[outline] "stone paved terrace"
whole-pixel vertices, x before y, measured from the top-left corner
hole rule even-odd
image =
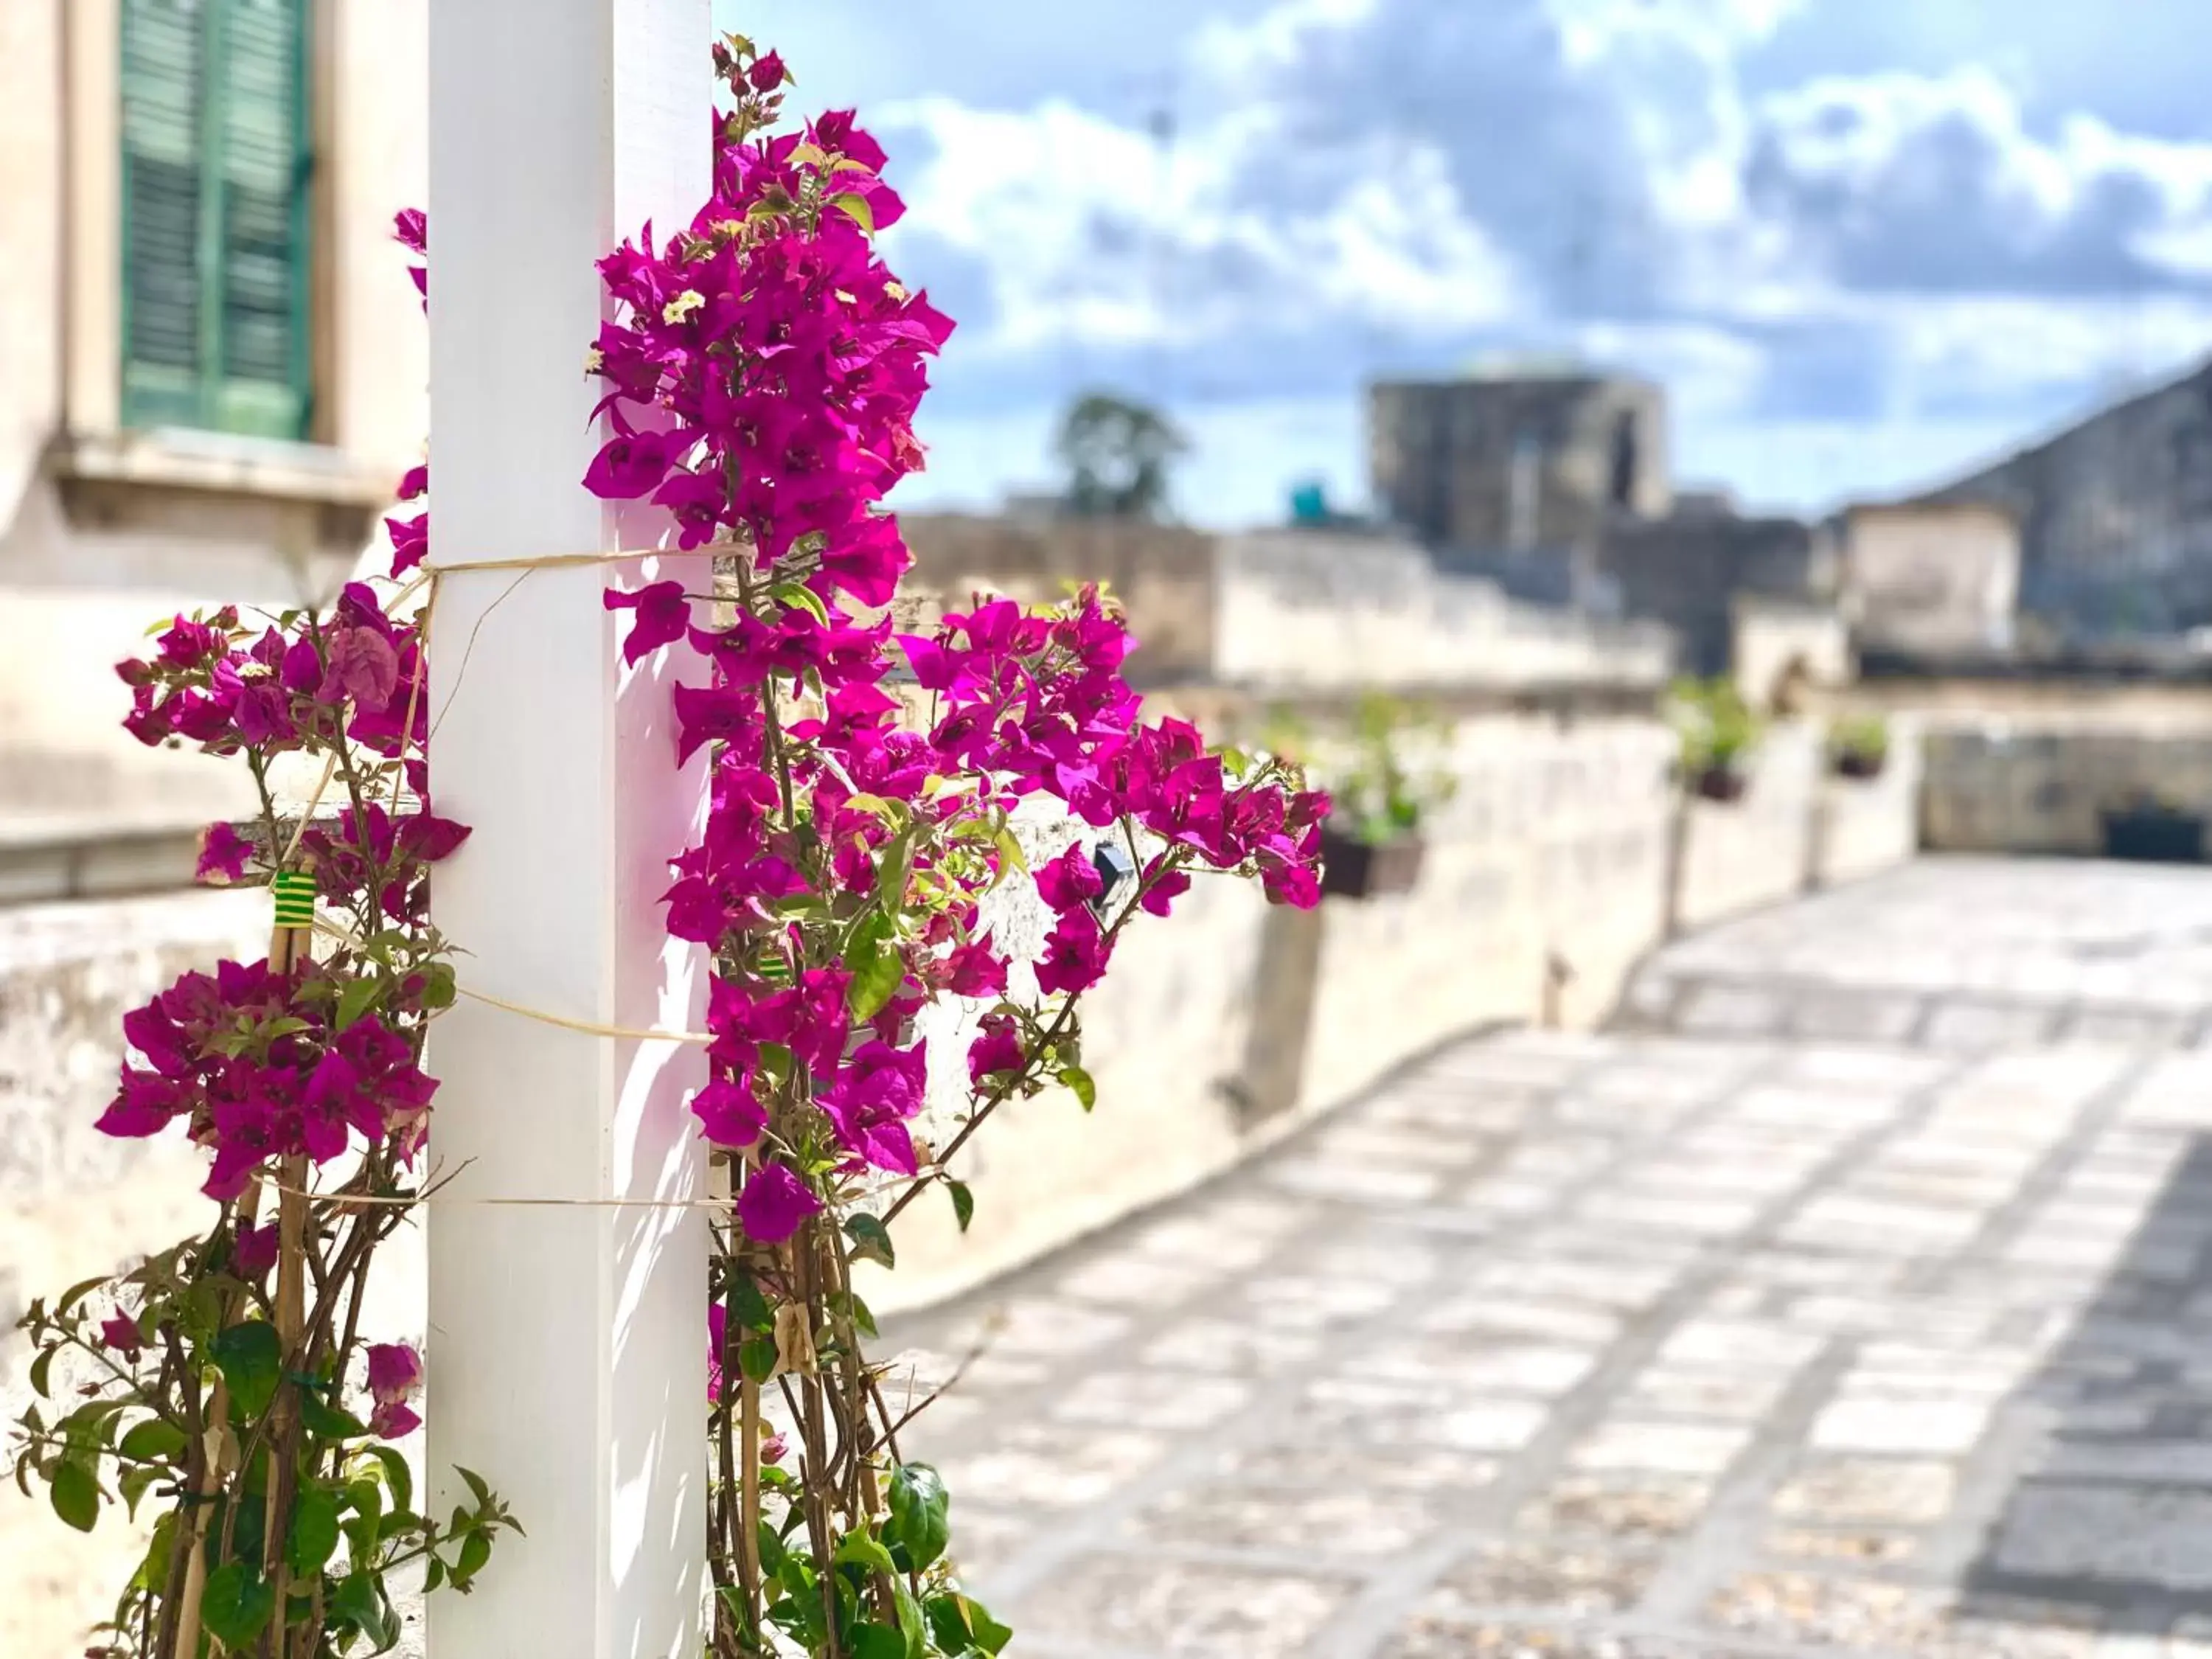
[[[1923,1659],[2212,1658],[2212,1058],[2189,1049],[2212,978],[2212,874],[2094,865],[1927,864],[1686,941],[1646,973],[1689,992],[1725,983],[1740,1000],[1729,1035],[1517,1033],[1437,1054],[1226,1181],[901,1330],[921,1390],[980,1341],[982,1355],[908,1435],[952,1483],[956,1547],[1033,1659],[1146,1656],[1769,1659],[1809,1654]],[[1838,994],[1912,1000],[1919,1012],[1868,1040],[1803,1036],[1809,1010]],[[2029,1007],[2035,1021],[1954,1022],[1948,1009]]]

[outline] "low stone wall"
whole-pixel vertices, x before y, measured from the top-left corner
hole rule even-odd
[[[2056,723],[2039,720],[2032,725],[1998,721],[1948,723],[1931,728],[1927,741],[1927,777],[1922,817],[1922,842],[1929,850],[2094,856],[2102,850],[2100,812],[2145,791],[2197,812],[2212,813],[2212,732],[2132,730],[2106,722]]]
[[[1656,624],[1601,621],[1510,599],[1492,582],[1440,574],[1425,551],[1401,538],[1370,531],[1280,530],[1213,536],[1176,526],[1091,519],[1037,521],[948,514],[902,516],[901,526],[916,561],[915,583],[956,603],[979,587],[1033,601],[1056,598],[1071,580],[1104,580],[1126,605],[1139,647],[1129,666],[1134,682],[1152,687],[1204,683],[1290,691],[1377,685],[1453,689],[1609,684],[1656,687],[1670,669],[1673,639]]]

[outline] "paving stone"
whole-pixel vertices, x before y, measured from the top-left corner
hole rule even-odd
[[[1769,1553],[1780,1557],[1867,1566],[1892,1564],[1907,1559],[1917,1547],[1911,1536],[1895,1533],[1799,1528],[1784,1528],[1768,1533],[1765,1547]]]
[[[2212,1659],[2212,1064],[2199,1057],[2130,1074],[2126,1048],[1978,1048],[2008,1026],[2044,1022],[2074,995],[2049,895],[2064,891],[2080,938],[2160,925],[2176,890],[2157,881],[2117,905],[2106,872],[1972,867],[1970,903],[1935,869],[1841,892],[1818,949],[1799,937],[1816,904],[1761,918],[1756,963],[1730,927],[1686,943],[1714,954],[1685,980],[1788,992],[1801,1032],[1814,1000],[1937,1003],[1926,1048],[1874,1041],[1616,1036],[1462,1045],[1323,1121],[1273,1158],[915,1327],[908,1388],[933,1385],[981,1338],[985,1357],[914,1435],[953,1488],[955,1548],[1039,1659],[1334,1659],[1352,1610],[1388,1659],[1517,1654],[1660,1659]],[[2189,993],[2212,1009],[2211,948]],[[2212,882],[2187,902],[2212,929]]]
[[[1923,1652],[1945,1635],[1948,1598],[1921,1589],[1867,1580],[1838,1579],[1794,1572],[1745,1574],[1715,1593],[1706,1603],[1705,1618],[1723,1633],[1814,1646]]]
[[[1190,1317],[1167,1327],[1144,1346],[1139,1357],[1150,1364],[1237,1374],[1280,1371],[1308,1363],[1322,1347],[1320,1332],[1214,1317]]]
[[[1271,1440],[1255,1446],[1236,1446],[1216,1455],[1207,1465],[1218,1474],[1255,1486],[1266,1486],[1301,1496],[1314,1491],[1359,1486],[1410,1492],[1470,1494],[1492,1483],[1500,1467],[1494,1458],[1451,1449],[1419,1447],[1382,1447],[1340,1440],[1318,1441],[1299,1433],[1295,1438]]]
[[[1515,1523],[1517,1530],[1539,1533],[1597,1533],[1631,1541],[1649,1541],[1680,1536],[1691,1531],[1703,1515],[1712,1490],[1709,1482],[1663,1476],[1565,1475],[1522,1508]]]
[[[1460,1393],[1524,1395],[1552,1399],[1569,1392],[1589,1375],[1596,1359],[1595,1350],[1534,1343],[1501,1341],[1466,1348],[1455,1347],[1449,1340],[1430,1340],[1417,1345],[1390,1345],[1368,1349],[1358,1356],[1361,1370],[1376,1376],[1426,1379],[1453,1395]]]
[[[1159,1462],[1170,1447],[1161,1437],[1130,1431],[1030,1424],[1018,1425],[994,1437],[988,1448],[967,1456],[944,1471],[948,1487],[962,1500],[971,1499],[986,1505],[1035,1505],[1061,1510],[1096,1502]]]
[[[1049,1641],[1056,1638],[1191,1659],[1251,1659],[1257,1656],[1295,1653],[1346,1600],[1353,1588],[1351,1579],[1291,1575],[1119,1555],[1091,1555],[1072,1561],[1036,1594],[997,1613],[1028,1637]]]
[[[1929,1461],[1840,1459],[1814,1463],[1801,1470],[1776,1492],[1772,1506],[1777,1516],[1827,1523],[1864,1523],[1905,1526],[1924,1524],[1939,1519],[1949,1510],[1956,1487],[1956,1474],[1950,1464]]]
[[[1438,1578],[1433,1603],[1473,1609],[1520,1607],[1554,1609],[1572,1618],[1620,1612],[1636,1603],[1657,1569],[1656,1558],[1545,1540],[1486,1543]]]
[[[1727,1467],[1749,1440],[1747,1429],[1656,1421],[1621,1420],[1603,1424],[1574,1449],[1571,1460],[1577,1468],[1597,1470],[1632,1470],[1698,1475],[1716,1474]]]
[[[2129,1581],[2178,1592],[2204,1592],[2212,1586],[2212,1492],[2166,1489],[2134,1490],[2035,1484],[2015,1494],[2008,1502],[1993,1554],[1996,1572],[2029,1577]]]
[[[1064,1421],[1085,1421],[1155,1430],[1198,1429],[1219,1421],[1243,1407],[1252,1395],[1249,1385],[1226,1378],[1159,1371],[1101,1371],[1080,1376],[1052,1401],[1051,1415]]]
[[[1987,1428],[1990,1413],[1987,1403],[1972,1400],[1876,1399],[1843,1400],[1822,1411],[1812,1428],[1811,1444],[1824,1450],[1899,1455],[1960,1453],[1972,1448]]]
[[[1409,1620],[1382,1650],[1382,1659],[1751,1659],[1751,1656],[1714,1649],[1702,1643],[1566,1628],[1469,1621],[1424,1614]]]
[[[1624,1407],[1656,1416],[1705,1418],[1747,1422],[1759,1420],[1769,1411],[1791,1381],[1788,1372],[1745,1372],[1723,1370],[1692,1370],[1662,1366],[1644,1371],[1634,1379],[1623,1397]]]
[[[1437,1510],[1417,1492],[1323,1487],[1290,1496],[1275,1487],[1215,1484],[1183,1490],[1138,1517],[1131,1528],[1135,1535],[1150,1541],[1217,1549],[1291,1552],[1318,1559],[1393,1556],[1409,1550],[1437,1525]]]

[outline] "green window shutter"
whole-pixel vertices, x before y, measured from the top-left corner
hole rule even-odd
[[[124,253],[124,418],[125,425],[200,424],[204,296],[201,278],[202,173],[198,154],[204,103],[202,7],[190,0],[124,0],[122,85]]]
[[[124,376],[126,424],[185,424],[276,438],[304,436],[309,410],[307,112],[306,108],[306,0],[124,0],[126,347]]]

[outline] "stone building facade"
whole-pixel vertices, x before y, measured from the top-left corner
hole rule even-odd
[[[1836,553],[1832,538],[1798,519],[1698,512],[1647,520],[1624,520],[1611,525],[1600,546],[1599,577],[1613,605],[1625,616],[1663,623],[1679,636],[1680,667],[1700,677],[1720,674],[1732,665],[1736,602],[1747,596],[1796,601],[1832,599],[1836,590]]]
[[[222,768],[137,745],[115,726],[128,706],[108,665],[139,647],[149,618],[199,603],[292,604],[327,593],[371,542],[401,471],[421,458],[426,421],[427,328],[392,230],[396,210],[424,204],[428,0],[5,0],[0,14],[0,593],[12,620],[0,665],[0,854],[79,844],[88,834],[201,825],[231,805]]]
[[[1859,636],[1871,645],[1922,650],[2003,650],[2012,646],[2021,578],[2019,527],[2007,507],[1972,501],[1855,506],[1839,515],[1832,530],[1839,538],[1845,590]]]
[[[2166,385],[2111,406],[2081,422],[1923,498],[1937,502],[1984,502],[2008,510],[2019,522],[2022,545],[2021,606],[2074,635],[2175,631],[2212,623],[2212,362]]]
[[[1370,387],[1370,472],[1376,501],[1392,520],[1438,551],[1516,557],[1539,554],[1587,557],[1615,519],[1660,517],[1668,510],[1671,492],[1663,390],[1643,380],[1587,373],[1478,375],[1450,380],[1379,381]]]

